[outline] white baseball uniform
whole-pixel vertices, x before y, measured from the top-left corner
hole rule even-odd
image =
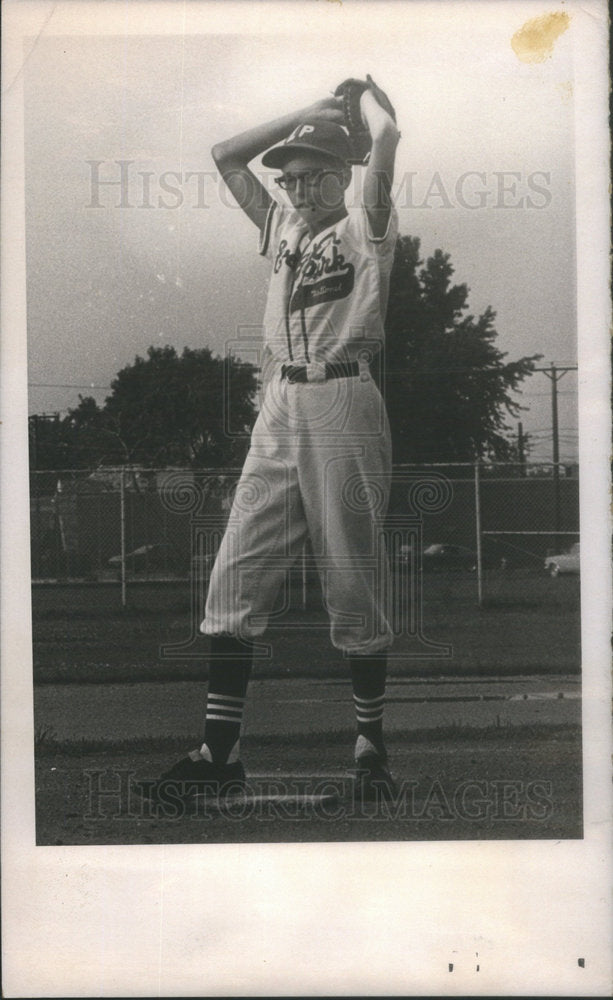
[[[264,323],[264,345],[270,359],[270,375],[226,529],[213,569],[201,631],[210,635],[224,632],[252,639],[264,632],[279,589],[308,536],[311,540],[331,627],[331,640],[335,646],[355,655],[386,649],[393,640],[387,613],[388,565],[380,535],[388,501],[391,466],[390,432],[383,400],[363,358],[381,346],[398,220],[394,209],[384,237],[372,237],[365,209],[359,208],[311,238],[305,221],[293,210],[274,201],[260,238],[260,252],[273,262]],[[325,379],[325,363],[345,364],[359,362],[360,375]],[[307,382],[293,382],[282,376],[282,365],[306,365]]]

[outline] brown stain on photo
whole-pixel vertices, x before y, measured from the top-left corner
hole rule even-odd
[[[511,40],[511,46],[520,60],[527,63],[542,62],[551,55],[557,38],[566,31],[570,23],[570,16],[565,12],[553,12],[527,21],[513,36]]]

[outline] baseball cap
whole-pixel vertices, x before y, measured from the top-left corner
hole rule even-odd
[[[300,125],[280,144],[267,151],[262,158],[262,165],[275,168],[281,168],[294,152],[308,151],[315,152],[346,162],[352,157],[352,149],[348,135],[344,128],[336,123],[324,121],[310,122],[306,121]]]

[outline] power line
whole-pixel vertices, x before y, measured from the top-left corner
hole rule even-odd
[[[524,392],[520,390],[524,397],[537,398],[546,398],[550,397],[550,392],[537,393],[529,392]],[[578,395],[578,389],[571,389],[569,390],[559,391],[557,396],[565,396]]]
[[[28,387],[53,388],[64,388],[87,389],[111,389],[111,385],[100,385],[91,383],[85,384],[50,383],[28,382]]]
[[[493,375],[497,376],[503,373],[504,369],[500,368],[481,369],[473,366],[461,368],[406,369],[395,369],[381,373],[395,376],[404,375],[414,377],[437,375],[449,375],[470,374]],[[93,383],[82,384],[70,383],[52,383],[28,382],[28,386],[44,388],[111,389],[112,386]],[[532,392],[526,391],[521,394],[535,398],[549,396],[549,393]],[[577,366],[557,366],[557,371],[565,371],[577,370]],[[570,389],[565,391],[559,391],[557,395],[576,395],[577,390]],[[551,369],[535,368],[533,372],[549,372]]]
[[[445,368],[439,367],[431,369],[418,368],[382,370],[382,374],[416,376],[470,374],[489,375],[498,376],[504,374],[504,367],[496,368],[484,368],[473,366],[471,367]],[[91,383],[83,384],[27,382],[31,386],[67,388],[112,388],[108,385],[99,385]],[[549,395],[546,393],[528,393],[532,395]],[[577,390],[568,390],[569,395]],[[534,369],[535,372],[543,369]]]
[[[531,437],[541,441],[548,441],[552,440],[553,436],[550,432],[545,431],[537,432],[529,430],[525,432]],[[571,438],[578,437],[578,431],[574,431],[570,429],[558,436],[561,438]]]

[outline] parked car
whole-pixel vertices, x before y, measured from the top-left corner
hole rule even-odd
[[[168,543],[155,543],[142,545],[126,554],[126,569],[131,572],[159,573],[170,572],[175,573],[179,571],[181,560],[174,546]],[[121,555],[115,555],[108,560],[108,565],[116,569],[121,569]]]
[[[477,565],[477,553],[469,548],[454,544],[434,543],[425,547],[423,551],[423,563],[424,571],[444,569],[462,569],[474,571]]]
[[[563,574],[571,574],[580,572],[580,543],[576,541],[567,552],[556,555],[551,555],[545,558],[544,565],[545,570],[553,577]]]
[[[477,565],[477,553],[468,547],[446,543],[433,543],[424,547],[422,554],[422,567],[425,572],[448,569],[462,569],[475,572]],[[413,547],[410,543],[400,546],[395,556],[395,562],[400,563],[409,563],[413,555]],[[488,560],[484,559],[484,565],[488,564]],[[415,555],[419,555],[418,551]]]

